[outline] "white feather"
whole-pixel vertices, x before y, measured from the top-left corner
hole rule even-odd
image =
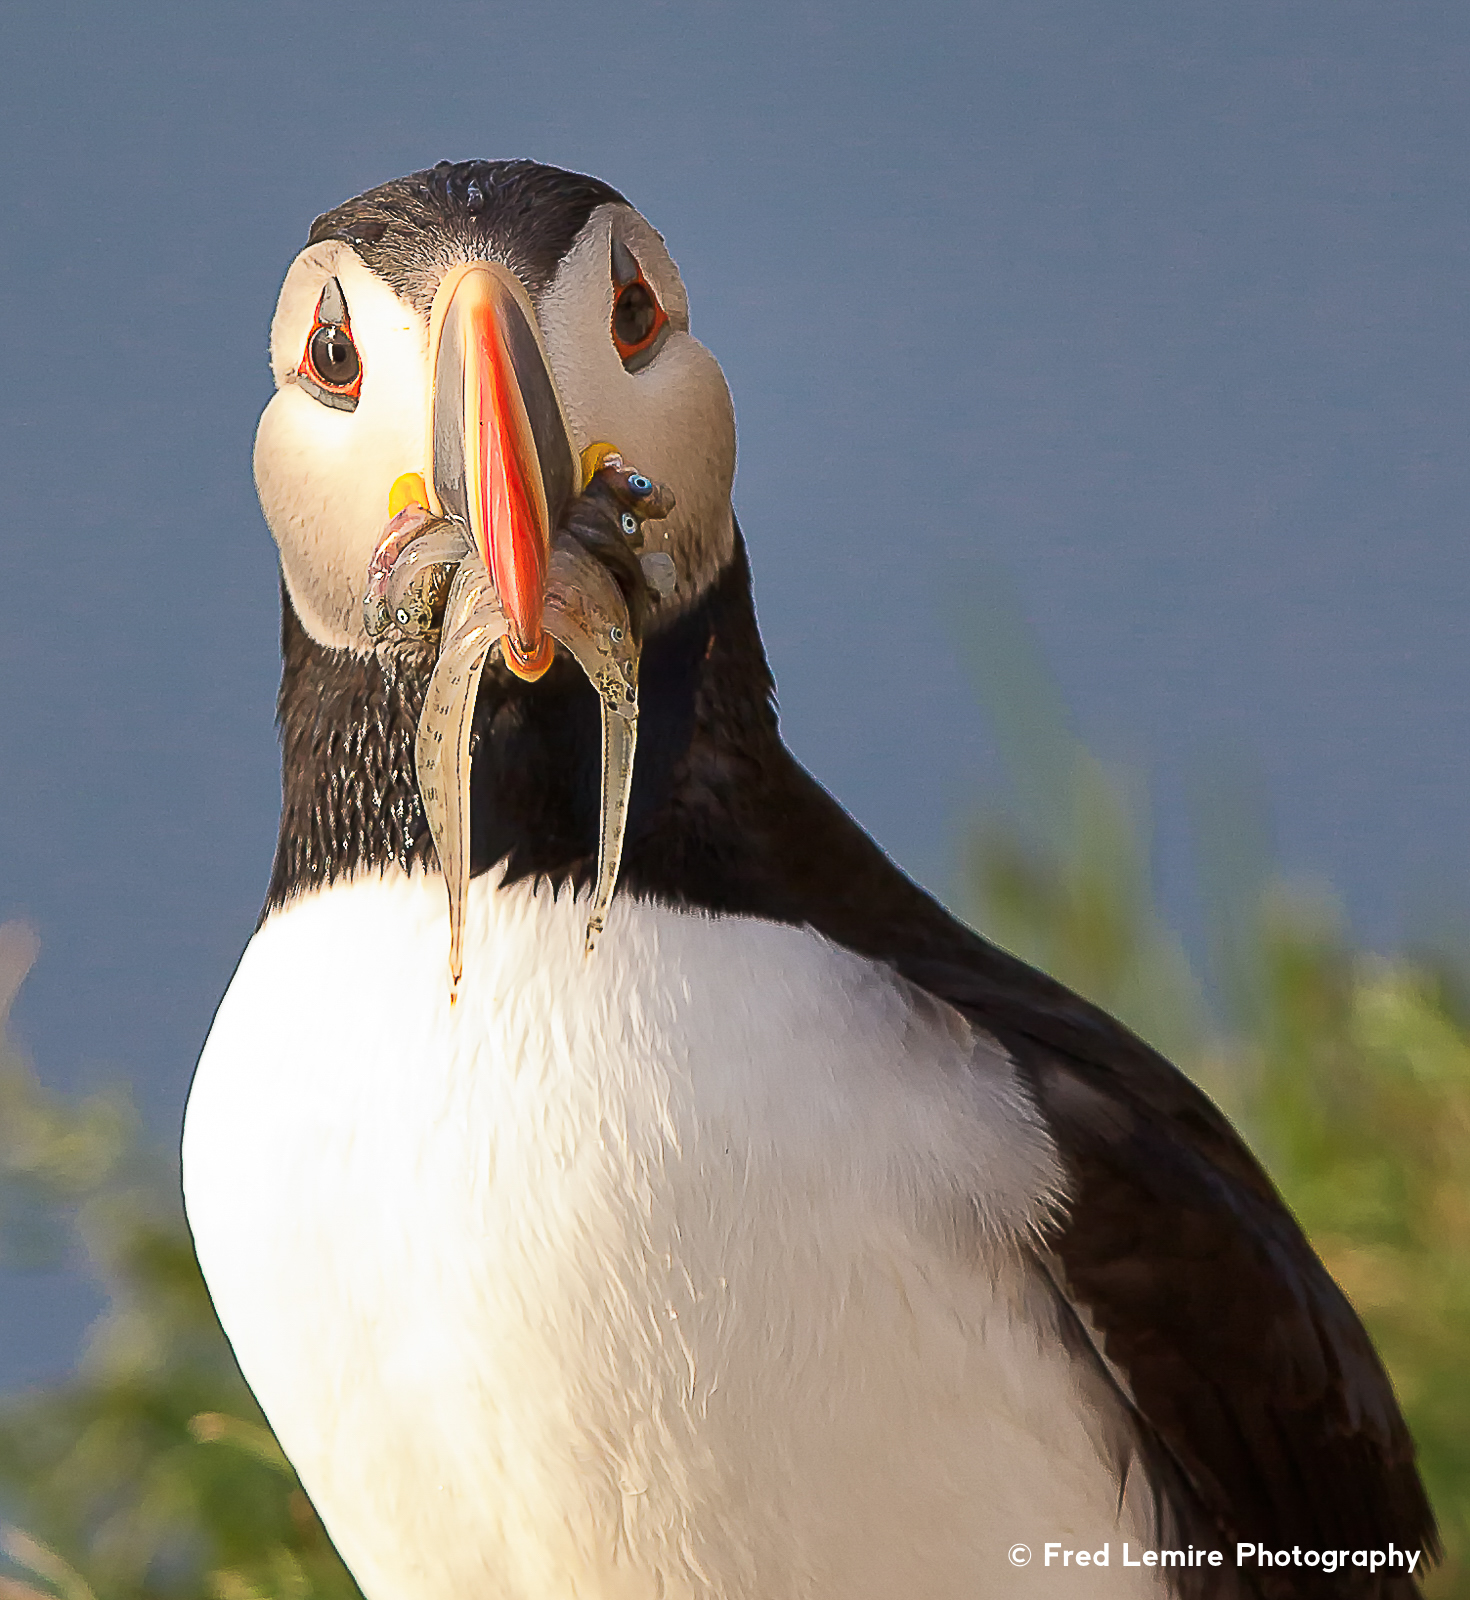
[[[294,608],[311,636],[328,647],[367,650],[369,643],[362,628],[361,603],[368,565],[388,519],[388,494],[394,479],[408,471],[423,472],[428,386],[427,322],[363,264],[349,245],[334,241],[308,247],[295,259],[283,285],[272,324],[271,363],[278,390],[263,411],[255,443],[254,470],[260,503],[281,553],[282,568]],[[362,366],[361,397],[354,413],[326,407],[295,382],[324,284],[334,275],[342,288]]]
[[[1147,1526],[1138,1478],[1119,1510],[1113,1418],[1067,1358],[1018,1249],[1061,1193],[1057,1156],[1005,1057],[955,1013],[808,931],[619,901],[595,956],[582,957],[585,909],[544,889],[471,887],[464,983],[450,1005],[443,881],[393,873],[305,896],[272,917],[252,941],[220,1010],[189,1100],[183,1163],[189,1216],[211,1291],[245,1373],[369,1600],[737,1600],[972,1600],[989,1595],[1153,1595],[1153,1573],[1122,1570],[1119,1543]],[[1043,1569],[1044,1541],[1113,1550],[1108,1570]],[[1025,1570],[1006,1559],[1018,1541],[1037,1552]]]

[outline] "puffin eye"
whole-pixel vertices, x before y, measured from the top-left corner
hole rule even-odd
[[[615,238],[612,250],[614,293],[611,330],[614,346],[626,369],[634,373],[648,365],[661,348],[670,325],[667,316],[628,248]]]
[[[359,378],[361,369],[356,347],[347,331],[339,326],[320,326],[314,332],[308,346],[307,354],[313,373],[323,385],[347,389]]]
[[[362,372],[360,359],[351,331],[345,299],[335,277],[323,289],[303,357],[296,374],[297,382],[317,399],[330,407],[351,412],[356,409],[360,392]]]

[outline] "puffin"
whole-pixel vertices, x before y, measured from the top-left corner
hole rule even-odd
[[[375,188],[320,216],[286,275],[269,335],[275,386],[255,438],[255,482],[280,557],[282,813],[264,910],[214,1019],[189,1095],[181,1156],[187,1214],[206,1283],[241,1370],[366,1600],[983,1600],[987,1597],[1410,1597],[1437,1548],[1435,1525],[1391,1384],[1363,1327],[1245,1143],[1200,1088],[1112,1017],[969,929],[902,873],[783,745],[733,494],[734,408],[720,365],[692,333],[686,288],[659,232],[608,183],[527,160],[447,162]]]

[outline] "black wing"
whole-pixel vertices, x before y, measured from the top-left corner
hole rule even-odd
[[[782,804],[779,881],[797,885],[802,920],[841,944],[885,963],[995,1037],[1015,1060],[1042,1111],[1071,1177],[1071,1204],[1052,1241],[1064,1293],[1131,1404],[1143,1460],[1175,1527],[1197,1544],[1227,1548],[1246,1540],[1277,1550],[1386,1548],[1438,1554],[1435,1525],[1390,1382],[1363,1327],[1260,1166],[1213,1103],[1177,1069],[1108,1015],[966,929],[900,873],[818,785],[792,763]],[[1361,1572],[1326,1578],[1296,1568],[1259,1574],[1261,1594],[1414,1594],[1414,1583],[1383,1576],[1354,1587]],[[793,841],[812,841],[794,860]]]

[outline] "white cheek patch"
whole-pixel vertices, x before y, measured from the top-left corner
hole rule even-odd
[[[629,462],[673,488],[678,504],[668,520],[645,525],[649,548],[666,551],[674,560],[679,582],[675,600],[686,605],[704,589],[727,560],[734,540],[730,501],[735,465],[735,424],[731,397],[716,359],[688,333],[688,296],[660,237],[643,218],[624,205],[605,205],[595,210],[538,306],[538,315],[577,449],[604,439],[618,448]],[[635,374],[625,370],[612,343],[611,239],[614,226],[659,297],[674,331],[651,364]]]
[[[262,508],[278,546],[291,599],[309,635],[330,648],[370,649],[361,621],[361,602],[367,567],[387,519],[388,490],[401,473],[424,470],[427,394],[427,332],[422,317],[366,268],[349,246],[335,242],[307,248],[293,264],[282,290],[272,328],[272,368],[279,388],[263,414],[256,436],[255,475]],[[340,283],[363,371],[358,407],[350,413],[318,402],[294,381],[324,283],[332,276]]]

